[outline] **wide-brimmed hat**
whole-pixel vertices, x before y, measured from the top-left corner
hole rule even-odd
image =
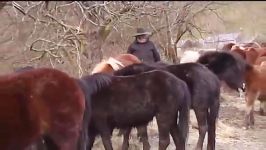
[[[151,35],[151,32],[149,32],[143,28],[137,28],[136,31],[136,33],[132,36],[136,37],[134,36],[147,35]]]

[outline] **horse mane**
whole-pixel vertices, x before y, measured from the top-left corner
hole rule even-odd
[[[199,58],[197,62],[202,64],[209,68],[212,72],[218,76],[220,80],[224,80],[231,88],[236,89],[243,81],[245,72],[252,69],[254,67],[253,66],[245,61],[240,55],[230,52],[221,52],[216,51],[212,52],[208,52],[204,54]]]
[[[248,65],[248,63],[239,55],[231,52],[227,52],[211,51],[212,52],[208,52],[204,53],[201,57],[200,55],[199,59],[196,61],[207,66],[212,69],[215,73],[221,73],[225,68],[235,64],[239,64],[239,63]]]
[[[36,69],[32,66],[27,66],[23,67],[20,67],[15,69],[14,71],[18,73],[21,72],[30,71],[28,70]]]
[[[90,91],[90,94],[96,93],[102,89],[108,87],[112,82],[112,76],[108,74],[102,73],[96,73],[92,75],[88,75],[81,78],[81,80],[83,80],[86,84],[88,87]]]
[[[107,60],[102,60],[100,63],[96,64],[96,65],[93,69],[91,73],[92,74],[97,73],[102,70],[103,70],[104,67],[106,67],[106,65],[110,65],[105,61]]]
[[[145,63],[140,63],[138,64],[133,64],[125,67],[114,72],[114,75],[119,76],[125,76],[137,74],[144,72],[150,71],[156,69],[156,67],[154,66],[149,65]]]

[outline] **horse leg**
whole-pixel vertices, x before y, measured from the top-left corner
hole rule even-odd
[[[54,142],[51,137],[50,137],[46,135],[42,137],[44,138],[42,139],[40,139],[37,144],[37,149],[40,150],[44,150],[42,149],[49,150],[58,150],[58,147]],[[42,147],[45,146],[46,146],[46,148]]]
[[[87,150],[91,150],[95,141],[96,134],[95,133],[91,133],[89,132],[88,136],[89,134],[89,140],[87,146]]]
[[[169,144],[170,144],[170,140],[169,136],[171,125],[173,123],[168,123],[170,122],[172,118],[169,118],[170,114],[166,113],[164,114],[158,114],[156,117],[157,122],[158,126],[159,136],[159,150],[166,150]]]
[[[59,131],[59,133],[57,132],[52,133],[47,136],[50,138],[45,139],[45,142],[48,143],[50,142],[52,144],[47,144],[48,146],[48,148],[46,149],[51,150],[49,149],[53,150],[54,148],[52,148],[50,148],[55,146],[55,145],[59,148],[55,148],[56,149],[54,150],[72,150],[77,148],[77,144],[79,136],[79,132],[72,131],[68,132],[64,131]],[[66,132],[63,134],[61,133]]]
[[[180,141],[181,137],[179,137],[181,134],[181,132],[180,132],[177,124],[173,124],[171,128],[170,133],[175,144],[176,150],[180,149],[184,149],[186,148],[182,148],[181,139]]]
[[[129,146],[129,138],[131,131],[132,128],[129,128],[125,129],[120,129],[119,133],[120,131],[120,134],[123,134],[123,139],[122,150],[128,150]]]
[[[113,150],[112,143],[111,144],[112,129],[109,128],[106,123],[101,123],[96,126],[98,127],[102,140],[105,150]]]
[[[207,150],[215,150],[216,134],[216,121],[219,114],[219,110],[220,106],[219,98],[217,98],[215,103],[209,108],[208,117],[207,115],[208,129],[208,139]]]
[[[180,139],[181,139],[180,134],[181,136],[181,132],[180,132],[178,127],[177,122],[178,115],[177,115],[175,120],[172,125],[170,132],[170,133],[175,144],[176,150],[177,150],[177,149],[182,147],[181,144],[182,146]]]
[[[138,126],[137,128],[138,136],[140,139],[140,140],[143,144],[143,150],[149,150],[150,148],[149,140],[148,139],[147,128],[148,124],[142,126]]]
[[[244,125],[245,123],[245,129],[247,129],[252,126],[254,126],[254,113],[253,115],[254,109],[254,103],[257,98],[258,98],[259,94],[259,92],[255,91],[247,91],[246,98],[246,111],[245,120]]]
[[[195,108],[194,109],[197,120],[199,129],[199,137],[197,143],[197,145],[195,149],[198,150],[202,150],[203,146],[204,139],[207,131],[208,130],[207,119],[207,112],[208,114],[207,110]]]

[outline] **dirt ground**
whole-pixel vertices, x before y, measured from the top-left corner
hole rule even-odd
[[[243,127],[243,122],[245,111],[245,102],[244,98],[241,98],[232,93],[227,93],[222,95],[224,100],[221,101],[221,105],[219,115],[219,119],[217,124],[216,145],[216,150],[266,150],[266,116],[260,116],[257,111],[259,110],[259,103],[260,102],[256,101],[255,106],[255,125],[254,129],[245,130]],[[151,150],[158,150],[158,135],[156,121],[154,120],[149,126],[148,135],[149,133],[149,141],[151,145]],[[188,141],[188,150],[193,150],[196,144],[198,137],[198,130],[193,128],[190,124],[190,129]],[[138,140],[136,136],[136,130],[133,130],[131,134],[130,145],[130,150],[142,150],[142,144]],[[118,131],[114,131],[112,139],[113,145],[115,150],[119,150],[121,147],[122,141],[121,137],[116,136],[117,132]],[[93,150],[104,150],[102,143],[100,138],[97,138],[94,144]],[[197,124],[193,110],[191,111],[191,120],[192,124]],[[172,150],[176,149],[173,142],[171,138],[171,142],[167,149]],[[206,149],[207,139],[206,135],[204,145],[204,149]]]

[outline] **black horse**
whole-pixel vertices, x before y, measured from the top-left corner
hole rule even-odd
[[[236,54],[229,52],[225,52],[214,51],[210,52],[207,52],[200,56],[197,62],[202,64],[209,68],[212,72],[218,76],[220,80],[225,82],[230,88],[236,90],[237,92],[239,88],[243,88],[243,84],[245,81],[245,74],[246,70],[248,70],[252,68],[253,67],[249,64],[242,58],[237,54]]]
[[[156,69],[161,69],[170,72],[187,83],[192,97],[191,106],[194,110],[197,118],[199,129],[199,138],[197,144],[197,149],[202,149],[203,143],[205,135],[208,130],[208,149],[215,149],[215,142],[216,128],[215,123],[218,116],[219,109],[220,103],[219,104],[220,88],[220,82],[216,75],[212,73],[209,69],[200,64],[194,63],[187,63],[176,65],[170,65],[164,64],[160,62],[157,67],[155,63],[151,65],[143,64],[134,64],[126,67],[114,72],[114,75],[120,75],[125,76],[139,73]],[[130,130],[124,134],[124,140],[123,145],[128,145],[128,136]],[[137,132],[147,131],[143,129],[139,131],[139,128],[147,128],[145,127],[139,127]],[[147,137],[141,137],[147,140],[144,144],[148,141]],[[147,135],[142,133],[141,135]]]
[[[252,72],[253,68],[253,66],[249,64],[239,55],[234,53],[226,52],[209,52],[199,57],[200,58],[196,61],[205,65],[212,71],[223,81],[231,88],[235,90],[242,87],[243,83],[247,82],[248,85],[249,81],[249,72]],[[254,124],[254,117],[252,111],[250,109],[246,109],[246,114],[244,123],[246,128],[247,129],[250,125],[253,126]],[[251,97],[248,93],[252,93],[252,89],[251,92],[247,87],[246,98],[246,103],[249,108],[252,103],[253,102],[250,102],[248,98]]]
[[[170,143],[169,134],[170,133],[174,141],[178,146],[178,148],[185,149],[186,141],[188,133],[189,110],[191,98],[190,95],[189,90],[185,82],[184,82],[168,72],[157,70],[127,77],[120,77],[99,73],[93,75],[85,76],[82,79],[87,85],[92,93],[91,98],[92,118],[92,122],[89,127],[89,135],[90,141],[88,149],[91,149],[93,145],[95,137],[100,133],[105,149],[108,150],[113,150],[110,138],[111,138],[113,128],[126,129],[146,124],[152,120],[155,115],[158,124],[159,134],[159,150],[165,150]]]

